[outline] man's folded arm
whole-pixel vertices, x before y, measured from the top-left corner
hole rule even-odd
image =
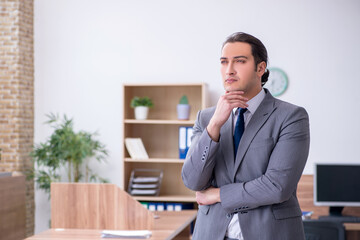
[[[206,129],[206,126],[201,126],[201,115],[199,111],[193,130],[192,143],[187,155],[185,162],[182,169],[182,178],[185,185],[188,188],[195,191],[200,191],[208,188],[211,184],[213,176],[213,171],[215,164],[215,157],[216,153],[219,148],[219,143],[212,140],[209,135]]]

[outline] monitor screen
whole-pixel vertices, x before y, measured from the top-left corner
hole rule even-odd
[[[315,205],[330,206],[360,206],[360,164],[315,164],[314,187],[314,199]]]

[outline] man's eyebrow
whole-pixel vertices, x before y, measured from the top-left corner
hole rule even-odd
[[[248,59],[248,57],[246,56],[234,56],[233,59],[243,58]],[[229,58],[226,57],[221,57],[220,60],[225,60]]]
[[[233,58],[243,58],[248,59],[248,57],[246,56],[236,56]]]

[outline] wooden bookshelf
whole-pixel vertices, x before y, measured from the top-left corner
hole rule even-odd
[[[194,125],[195,121],[191,120],[143,120],[129,119],[125,119],[124,122],[128,124],[159,124],[182,125]]]
[[[184,159],[172,158],[152,158],[140,160],[135,160],[131,158],[125,158],[125,162],[139,162],[150,163],[148,162],[155,163],[166,163],[181,164],[181,166],[184,162]]]
[[[195,195],[193,196],[175,195],[162,195],[160,196],[134,196],[133,198],[139,201],[153,201],[170,202],[196,202]]]
[[[150,159],[138,160],[131,159],[126,149],[125,144],[123,144],[123,183],[124,181],[123,189],[127,190],[131,171],[136,168],[141,168],[162,169],[164,173],[159,196],[135,196],[135,200],[144,201],[181,202],[195,202],[195,193],[186,188],[183,183],[181,177],[181,171],[184,160],[179,158],[178,141],[178,132],[180,126],[193,126],[195,122],[197,112],[207,107],[206,100],[206,85],[202,83],[196,84],[124,84],[123,89],[124,103],[123,140],[128,137],[135,138],[141,138]],[[149,109],[148,120],[136,120],[134,116],[134,110],[130,106],[131,99],[135,96],[142,97],[146,96],[152,99],[154,107]],[[187,95],[191,108],[190,120],[177,120],[177,114],[176,107],[182,95]]]

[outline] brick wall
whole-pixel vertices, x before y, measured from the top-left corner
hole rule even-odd
[[[33,96],[34,90],[33,32],[33,0],[1,0],[0,5],[0,107],[0,147],[2,150],[2,155],[0,163],[0,171],[23,171],[31,165],[29,154],[32,148],[34,131],[34,100]],[[26,230],[27,236],[32,235],[34,231],[34,185],[33,181],[28,181],[26,187],[27,191],[26,196]]]

